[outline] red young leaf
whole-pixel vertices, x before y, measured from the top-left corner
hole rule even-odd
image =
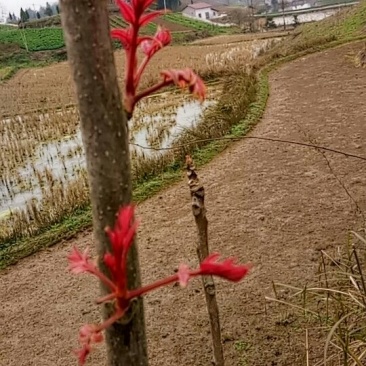
[[[204,83],[202,79],[190,69],[186,68],[187,69],[177,70],[173,69],[169,70],[165,70],[161,72],[161,74],[166,82],[171,82],[183,89],[188,86],[189,91],[200,100],[203,101],[206,95],[206,88]]]
[[[159,16],[163,14],[163,12],[161,11],[154,11],[141,16],[139,20],[139,26],[142,27],[149,23],[154,19]]]
[[[127,23],[133,24],[135,22],[136,18],[136,16],[133,7],[125,1],[123,0],[117,0],[117,3],[120,9],[121,14],[124,19]]]
[[[68,255],[69,265],[69,270],[74,273],[77,274],[85,272],[93,272],[94,266],[90,261],[90,258],[88,252],[88,248],[85,249],[83,253],[82,253],[74,246],[71,253]]]
[[[141,14],[146,10],[148,9],[150,5],[155,1],[153,0],[131,0],[131,4],[135,12],[140,11],[141,11]]]
[[[115,29],[111,30],[111,37],[115,39],[118,39],[126,50],[130,48],[130,46],[132,38],[132,33],[130,28],[125,28],[127,29]]]
[[[248,272],[250,268],[248,265],[236,265],[232,257],[218,263],[219,254],[212,254],[201,262],[199,269],[191,270],[184,264],[180,264],[178,273],[139,288],[131,290],[127,288],[127,255],[133,241],[137,226],[134,220],[134,206],[130,205],[119,210],[114,229],[106,229],[112,245],[112,252],[104,255],[104,262],[110,270],[112,279],[108,278],[91,263],[87,250],[82,253],[75,248],[68,257],[71,271],[75,273],[89,272],[99,277],[102,282],[110,289],[110,293],[97,300],[98,304],[114,301],[116,311],[112,316],[99,325],[88,324],[83,326],[79,332],[79,341],[82,348],[76,352],[80,366],[84,364],[93,344],[102,342],[103,338],[102,332],[123,316],[130,305],[131,300],[137,297],[142,296],[156,289],[179,281],[181,287],[187,287],[190,278],[202,275],[215,275],[236,282],[241,280]],[[169,72],[166,77],[171,77],[175,83],[189,84],[194,78],[190,69]]]
[[[156,33],[152,39],[146,40],[141,43],[141,47],[146,56],[150,58],[158,51],[164,47],[170,44],[171,40],[171,35],[169,31],[169,30],[159,26]]]
[[[221,262],[218,262],[220,255],[216,253],[210,255],[205,259],[204,259],[200,265],[200,273],[203,275],[213,275],[221,277],[230,281],[237,282],[247,275],[250,269],[249,265],[235,265],[235,259],[231,258],[225,260]]]
[[[178,277],[179,283],[183,288],[187,287],[190,277],[190,271],[189,267],[185,264],[180,264],[179,266],[178,273]]]

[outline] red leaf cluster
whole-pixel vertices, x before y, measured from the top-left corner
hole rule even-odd
[[[84,325],[80,330],[79,335],[80,350],[76,351],[80,365],[84,364],[87,356],[90,352],[93,343],[98,343],[103,340],[102,331],[111,325],[123,316],[128,309],[132,299],[142,296],[158,288],[177,282],[179,282],[182,287],[186,287],[191,278],[203,275],[211,275],[220,277],[230,281],[237,282],[247,275],[250,265],[236,265],[234,259],[229,259],[219,262],[219,254],[211,254],[200,264],[199,268],[192,270],[184,263],[179,266],[178,273],[152,283],[133,290],[129,290],[127,284],[127,258],[128,252],[133,244],[133,240],[137,229],[137,224],[134,220],[134,206],[127,206],[120,209],[115,225],[113,229],[107,228],[106,232],[111,243],[112,252],[105,254],[103,259],[111,274],[111,279],[102,273],[90,259],[87,248],[83,253],[74,247],[68,258],[69,262],[69,268],[72,272],[77,274],[86,272],[94,275],[100,279],[110,290],[109,294],[97,300],[97,303],[101,303],[115,301],[115,313],[108,319],[99,325],[89,324]]]
[[[115,29],[111,31],[112,38],[119,40],[124,48],[126,58],[125,69],[124,106],[129,117],[131,117],[136,103],[144,97],[149,95],[164,87],[171,85],[175,85],[182,88],[188,86],[189,91],[200,100],[204,100],[206,92],[205,86],[201,78],[190,69],[180,70],[166,70],[162,71],[163,80],[160,82],[145,90],[138,92],[138,87],[143,73],[146,67],[152,58],[157,52],[171,43],[171,34],[168,30],[159,26],[156,33],[153,37],[147,36],[139,36],[140,28],[146,25],[163,13],[156,11],[145,13],[148,8],[152,3],[152,0],[133,0],[129,3],[123,0],[116,0],[122,16],[129,25],[126,29]],[[139,65],[138,63],[137,50],[140,47],[145,56]]]

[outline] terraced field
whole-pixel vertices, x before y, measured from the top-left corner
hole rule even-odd
[[[28,49],[30,51],[38,51],[58,49],[64,47],[63,33],[61,28],[48,28],[22,29],[6,27],[0,27],[0,44],[15,44],[20,47],[24,49]]]

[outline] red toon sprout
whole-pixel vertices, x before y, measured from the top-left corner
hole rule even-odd
[[[188,86],[189,91],[200,100],[204,100],[206,92],[205,86],[201,78],[194,73],[191,69],[179,70],[165,70],[160,74],[164,77],[162,81],[145,90],[138,92],[137,91],[143,72],[153,56],[160,50],[171,43],[171,35],[169,30],[159,26],[154,36],[139,36],[140,28],[151,22],[153,19],[162,14],[160,11],[146,12],[154,0],[130,0],[129,3],[124,0],[116,0],[123,18],[130,25],[125,29],[115,29],[111,31],[112,38],[119,40],[124,48],[126,61],[125,67],[124,107],[129,119],[131,118],[136,103],[144,97],[149,95],[164,87],[171,85],[176,85],[182,87]],[[140,47],[145,56],[138,66],[137,49]]]
[[[219,254],[211,254],[200,264],[199,268],[193,270],[184,264],[180,264],[179,268],[177,273],[148,285],[130,291],[127,286],[127,254],[132,245],[137,226],[134,220],[134,206],[127,206],[120,209],[115,225],[113,229],[107,228],[106,231],[112,246],[112,252],[104,255],[104,262],[110,270],[111,278],[106,276],[92,263],[87,250],[80,252],[75,246],[68,257],[70,271],[77,274],[85,272],[93,274],[101,280],[110,290],[109,294],[97,300],[97,304],[114,301],[115,307],[115,313],[101,324],[87,324],[81,327],[79,334],[79,342],[82,348],[75,352],[78,357],[80,366],[84,364],[93,344],[102,342],[103,338],[102,331],[110,326],[122,317],[128,309],[132,299],[142,296],[149,292],[161,287],[177,282],[183,287],[187,286],[190,279],[197,276],[206,275],[212,275],[220,277],[230,281],[237,282],[247,275],[250,269],[250,265],[236,265],[234,259],[229,259],[219,262]]]

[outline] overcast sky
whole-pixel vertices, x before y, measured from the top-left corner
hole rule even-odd
[[[19,16],[20,10],[21,7],[25,8],[29,8],[33,9],[33,4],[36,9],[40,8],[38,7],[46,4],[46,1],[38,0],[33,0],[35,1],[29,0],[0,0],[0,7],[4,8],[5,12],[7,13],[12,12],[10,13],[15,13],[16,16]],[[54,1],[48,1],[51,3]]]

